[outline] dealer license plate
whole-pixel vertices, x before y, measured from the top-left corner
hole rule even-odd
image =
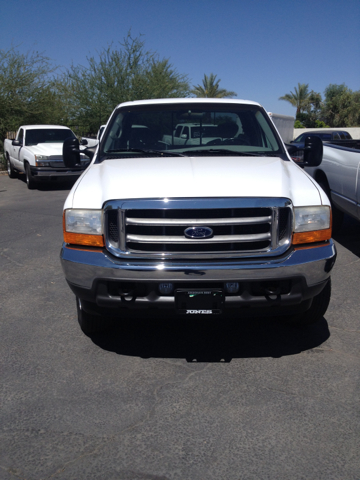
[[[177,289],[175,292],[175,300],[177,312],[181,314],[193,315],[220,314],[222,313],[225,298],[223,289]]]

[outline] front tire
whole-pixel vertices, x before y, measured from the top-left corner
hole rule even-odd
[[[113,324],[110,320],[102,316],[88,313],[82,308],[81,300],[76,296],[76,301],[78,321],[81,329],[86,335],[90,335],[95,333],[99,333],[109,328]]]
[[[37,183],[31,173],[30,166],[27,162],[26,164],[25,169],[26,181],[28,190],[29,189],[33,189],[36,187],[36,183]]]
[[[9,178],[13,178],[12,179],[17,177],[17,173],[14,169],[11,163],[10,158],[8,154],[6,154],[7,168],[7,170]]]
[[[308,310],[302,313],[286,318],[286,322],[293,325],[297,325],[301,326],[306,325],[310,325],[316,323],[322,319],[327,310],[328,306],[330,302],[331,292],[331,280],[330,277],[324,288],[318,295],[313,298],[311,306]]]

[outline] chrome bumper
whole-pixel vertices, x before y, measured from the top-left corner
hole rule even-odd
[[[100,279],[136,282],[205,282],[257,281],[289,279],[300,277],[304,279],[308,287],[322,283],[328,279],[336,257],[335,245],[331,240],[328,244],[311,248],[297,249],[292,249],[281,257],[231,261],[165,261],[129,261],[117,258],[111,255],[105,250],[94,250],[70,246],[63,244],[60,255],[62,267],[67,281],[72,285],[85,289],[91,289],[95,281]]]

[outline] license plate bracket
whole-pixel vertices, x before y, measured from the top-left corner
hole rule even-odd
[[[175,301],[177,313],[182,314],[221,314],[224,306],[225,298],[224,291],[218,288],[200,289],[179,289],[175,290]]]

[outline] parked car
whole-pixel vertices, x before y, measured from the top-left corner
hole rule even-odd
[[[169,143],[174,143],[174,145],[200,145],[200,136],[203,144],[226,137],[227,138],[235,136],[227,132],[222,132],[217,125],[193,123],[177,124],[171,135],[163,135],[162,141]],[[238,128],[234,123],[235,134]]]
[[[335,140],[351,140],[352,138],[348,132],[340,130],[338,131],[329,130],[325,130],[319,131],[308,131],[301,134],[294,140],[289,143],[294,143],[299,144],[305,142],[305,138],[309,136],[316,136],[320,138],[324,142]]]
[[[323,130],[321,131],[311,131],[305,132],[300,135],[294,140],[287,145],[288,150],[293,160],[297,163],[301,163],[303,160],[303,150],[305,143],[306,138],[319,137],[325,145],[336,145],[348,148],[355,149],[360,149],[360,140],[352,139],[351,135],[348,132],[340,130],[336,131],[330,130]],[[292,149],[291,146],[296,146],[296,149]]]
[[[333,218],[333,230],[338,231],[341,227],[343,219],[343,214],[345,213],[360,221],[360,151],[355,148],[350,148],[342,146],[329,144],[324,144],[323,149],[323,159],[320,165],[313,167],[306,167],[306,171],[317,181],[327,194],[331,201]]]
[[[75,135],[69,127],[54,125],[26,125],[19,128],[15,140],[5,139],[4,148],[8,174],[10,178],[14,178],[20,173],[25,173],[27,186],[30,189],[36,188],[40,181],[47,181],[60,178],[80,176],[89,163],[88,157],[83,154],[79,157],[79,161],[70,168],[65,166],[63,162],[62,151],[64,140],[68,138],[76,139]]]
[[[313,179],[291,160],[277,131],[264,108],[256,102],[232,100],[179,98],[129,102],[118,105],[110,118],[100,144],[92,155],[91,164],[73,187],[65,203],[63,215],[64,241],[61,252],[61,262],[66,279],[76,298],[78,321],[84,332],[89,333],[106,328],[109,317],[119,322],[132,309],[169,309],[171,321],[180,321],[182,316],[218,315],[236,307],[240,322],[243,315],[283,316],[284,321],[306,324],[318,321],[323,317],[330,300],[330,274],[336,258],[335,246],[331,238],[331,210],[329,198]],[[305,163],[315,167],[321,162],[323,145],[319,138],[306,139]],[[173,131],[186,123],[193,129],[195,122],[207,127],[197,129],[197,144],[179,143]],[[78,139],[68,139],[63,146],[64,161],[70,168],[80,151]],[[231,133],[208,136],[208,126]]]

